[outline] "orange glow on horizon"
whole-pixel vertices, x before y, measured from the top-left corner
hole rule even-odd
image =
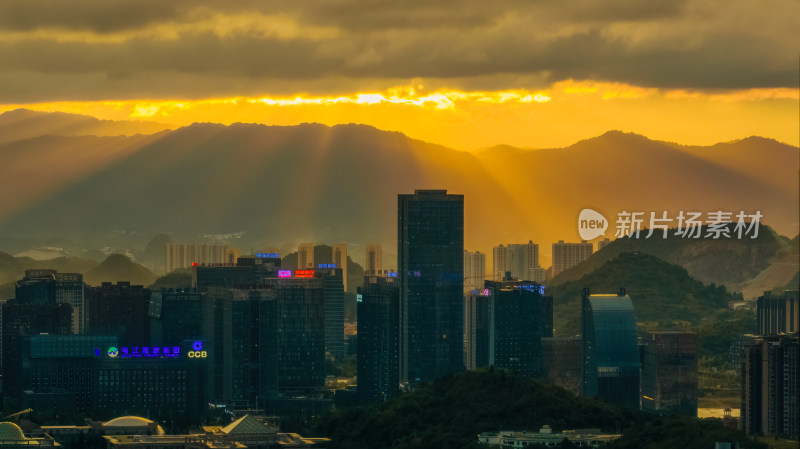
[[[463,150],[470,150],[500,144],[508,144],[523,147],[559,147],[614,129],[639,133],[653,139],[703,145],[755,135],[772,138],[794,145],[799,145],[797,132],[799,91],[795,89],[781,88],[707,92],[703,91],[668,90],[608,82],[565,80],[539,90],[515,89],[496,91],[466,91],[444,88],[427,90],[421,81],[376,92],[363,92],[334,96],[295,95],[193,99],[160,99],[81,101],[0,105],[0,112],[21,108],[82,114],[109,120],[135,120],[162,123],[165,129],[185,126],[195,122],[213,122],[228,125],[238,122],[284,125],[313,122],[329,125],[355,123],[371,125],[381,129],[403,132],[411,137]]]

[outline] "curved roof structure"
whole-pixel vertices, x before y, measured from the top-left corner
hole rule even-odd
[[[23,432],[20,427],[13,423],[9,422],[0,422],[0,442],[9,441],[24,441],[28,440],[25,436]]]
[[[124,417],[119,417],[106,422],[103,425],[107,427],[111,426],[116,427],[146,427],[154,423],[154,422],[145,418],[140,417],[136,416],[122,416]]]

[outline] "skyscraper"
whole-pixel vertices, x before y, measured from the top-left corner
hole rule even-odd
[[[490,365],[490,332],[491,326],[490,322],[491,318],[489,296],[485,294],[483,289],[479,289],[478,292],[465,295],[464,300],[464,363],[466,369],[471,370]]]
[[[494,248],[493,253],[494,258],[493,263],[493,279],[498,280],[502,280],[509,271],[512,278],[540,283],[545,280],[545,271],[539,266],[539,246],[531,240],[525,244],[516,244],[500,245]]]
[[[168,243],[166,246],[166,269],[168,273],[180,268],[188,268],[196,264],[200,265],[229,263],[232,259],[235,261],[236,254],[240,253],[238,248],[230,248],[225,245],[195,244],[182,244]]]
[[[800,434],[800,374],[798,370],[800,347],[800,337],[795,333],[765,337],[745,347],[742,364],[741,425],[747,434],[759,434],[797,439]]]
[[[483,288],[483,284],[486,276],[485,270],[486,268],[485,255],[479,251],[471,252],[464,250],[464,286],[465,294],[471,294],[473,290],[478,290]]]
[[[401,323],[401,379],[411,381],[431,381],[445,374],[463,369],[463,273],[464,195],[447,194],[447,190],[416,190],[414,194],[398,194],[398,268],[400,279]]]
[[[332,256],[333,262],[336,266],[342,270],[342,277],[343,281],[344,291],[347,291],[347,278],[348,274],[347,261],[347,244],[345,243],[343,244],[334,244],[332,247]]]
[[[311,269],[315,268],[314,263],[314,247],[313,243],[301,243],[298,249],[297,268],[300,269]]]
[[[357,299],[358,326],[357,333],[357,347],[358,393],[362,402],[384,402],[398,392],[399,386],[399,294],[397,278],[372,275],[364,277],[364,282]]]
[[[614,404],[639,409],[639,353],[636,322],[632,301],[622,289],[618,294],[590,295],[588,289],[584,289],[582,300],[582,332],[584,365],[583,372],[583,395],[589,397],[597,397],[601,400]]]
[[[15,297],[24,301],[43,302],[56,301],[54,302],[69,304],[72,310],[72,323],[71,328],[73,334],[82,334],[85,329],[86,311],[83,275],[78,273],[59,273],[55,270],[47,269],[36,269],[32,270],[26,270],[24,278],[16,282]]]
[[[140,285],[132,285],[128,282],[119,282],[115,285],[109,282],[104,282],[98,287],[87,286],[85,291],[87,316],[86,329],[86,334],[117,336],[122,345],[144,345],[150,343],[150,336],[148,312],[151,294],[150,290]]]
[[[543,375],[542,352],[542,339],[553,337],[553,298],[543,295],[544,288],[534,282],[505,280],[501,282],[495,281],[486,281],[484,294],[489,296],[489,364],[525,375],[538,376]]]
[[[782,333],[791,333],[800,331],[800,291],[796,290],[788,291],[766,291],[762,296],[757,299],[757,310],[758,330],[759,336],[776,335]]]
[[[381,245],[377,244],[368,244],[366,251],[366,269],[365,274],[370,275],[375,275],[379,274],[382,270],[382,249]]]
[[[566,243],[562,240],[557,243],[552,243],[552,271],[551,276],[553,277],[587,259],[593,254],[593,247],[592,243],[585,241],[578,243]]]
[[[696,333],[680,331],[646,331],[641,333],[643,343],[641,381],[642,409],[653,412],[671,414],[678,414],[696,417],[698,400],[698,337]]]

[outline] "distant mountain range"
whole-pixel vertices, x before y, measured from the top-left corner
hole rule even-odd
[[[154,124],[150,134],[123,135],[143,132],[139,123],[97,122],[92,118],[14,111],[0,115],[0,130],[20,129],[0,140],[0,249],[19,251],[42,245],[85,248],[120,245],[139,252],[155,234],[165,234],[175,242],[225,241],[244,250],[277,246],[290,253],[302,241],[321,243],[350,242],[350,256],[361,262],[366,243],[382,243],[386,268],[395,266],[397,195],[423,188],[444,188],[465,195],[465,248],[487,252],[498,243],[539,242],[543,264],[549,265],[549,243],[559,240],[577,241],[577,215],[588,206],[614,218],[619,210],[662,211],[697,210],[762,211],[764,223],[790,238],[798,233],[798,148],[758,137],[706,147],[687,147],[614,131],[564,148],[527,150],[504,146],[468,153],[412,139],[402,134],[360,125],[327,126],[316,124],[288,126],[196,124],[170,131]],[[78,120],[85,125],[57,125]]]

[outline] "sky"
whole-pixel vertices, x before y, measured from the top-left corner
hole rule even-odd
[[[757,135],[799,145],[800,0],[681,0],[654,2],[635,0],[406,1],[398,0],[209,1],[197,0],[3,0],[0,9],[0,112],[17,108],[89,114],[103,119],[156,121],[176,128],[199,120],[222,123],[245,122],[285,125],[307,122],[367,124],[458,149],[471,150],[498,144],[535,148],[564,146],[612,129],[639,133],[654,139],[705,145]]]

